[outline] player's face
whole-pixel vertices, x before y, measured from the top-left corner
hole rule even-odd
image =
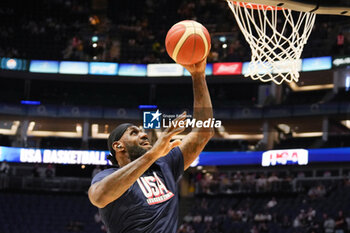
[[[153,147],[152,146],[149,141],[147,134],[142,130],[135,126],[130,126],[127,130],[125,134],[125,141],[124,139],[125,147],[131,160],[132,161],[138,158],[144,154],[149,150]]]

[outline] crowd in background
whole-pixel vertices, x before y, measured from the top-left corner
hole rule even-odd
[[[51,1],[39,1],[18,3],[14,1],[10,2],[4,2],[0,10],[0,20],[7,23],[1,25],[0,36],[0,52],[1,56],[21,58],[44,59],[63,59],[63,50],[67,47],[67,43],[76,33],[89,25],[85,22],[88,20],[90,8],[88,3],[85,1],[70,0],[66,1],[59,0]]]
[[[343,210],[339,210],[337,214],[333,216],[326,213],[318,213],[314,208],[310,207],[307,209],[300,209],[298,213],[293,218],[287,214],[281,215],[275,214],[272,208],[265,207],[265,210],[254,213],[250,210],[249,205],[245,208],[241,208],[237,210],[231,207],[227,208],[222,207],[221,205],[219,214],[214,216],[209,213],[206,199],[203,199],[199,209],[193,213],[191,212],[186,215],[183,220],[184,223],[179,228],[178,233],[188,233],[203,232],[207,233],[212,232],[227,232],[224,228],[224,222],[239,223],[243,224],[243,228],[248,227],[250,233],[258,233],[271,232],[271,226],[277,225],[281,232],[289,232],[338,233],[345,233],[349,231],[350,222],[350,218],[344,215]],[[240,233],[245,231],[236,231]]]
[[[146,63],[171,62],[170,57],[166,53],[164,45],[165,36],[170,27],[180,20],[189,19],[197,20],[207,27],[212,37],[212,48],[208,58],[209,62],[228,61],[247,61],[250,57],[250,50],[225,1],[212,0],[178,1],[159,1],[151,0],[138,2],[136,7],[134,2],[121,2],[109,1],[106,12],[96,11],[89,1],[75,0],[62,1],[64,0],[47,1],[37,0],[34,4],[23,2],[20,6],[13,2],[6,3],[0,10],[0,18],[7,23],[0,26],[0,56],[34,59],[80,60],[115,61],[119,62]],[[319,16],[308,43],[304,50],[303,57],[343,54],[349,53],[349,24],[345,24],[347,17]]]
[[[200,190],[203,192],[198,193],[195,201],[183,219],[183,223],[179,229],[178,233],[186,233],[239,232],[261,233],[265,232],[318,233],[344,233],[349,231],[350,227],[350,219],[345,211],[349,207],[348,196],[350,189],[350,183],[348,179],[332,180],[333,178],[329,172],[325,172],[322,177],[315,178],[312,182],[301,182],[296,190],[273,190],[271,184],[279,179],[277,173],[272,173],[267,177],[259,174],[254,186],[254,193],[243,190],[234,193],[230,192],[220,192],[225,185],[225,179],[215,180],[220,184],[215,187],[210,188],[202,181],[207,178],[200,179]],[[248,181],[253,174],[244,175],[238,171],[233,177],[230,187],[237,181],[244,183]],[[301,179],[306,175],[300,172],[296,175]],[[262,194],[268,192],[266,196]]]
[[[326,192],[332,188],[332,182],[325,184],[327,185],[312,182],[306,186],[300,183],[305,177],[305,172],[291,173],[285,174],[287,173],[270,172],[272,173],[243,172],[237,171],[239,172],[198,172],[191,176],[191,187],[193,187],[195,194],[208,194],[212,195],[221,194],[247,193],[276,192],[307,191],[309,196],[311,199],[324,196]],[[330,171],[325,171],[322,177],[326,179],[332,176]],[[347,177],[343,178],[349,181]]]

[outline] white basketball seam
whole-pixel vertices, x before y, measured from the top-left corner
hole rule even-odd
[[[190,60],[191,64],[194,58],[194,55],[196,51],[197,47],[196,32],[197,34],[196,30],[197,32],[196,28],[197,29],[195,22],[192,21],[191,24],[192,28],[194,29],[193,34],[193,45],[192,52],[189,62]]]
[[[208,42],[206,38],[202,29],[202,27],[197,34],[202,38],[205,48],[205,52],[202,58],[203,59],[207,56],[208,50]]]
[[[177,61],[177,57],[180,50],[182,46],[189,36],[190,35],[194,33],[194,29],[195,28],[191,27],[191,23],[183,22],[178,24],[185,25],[186,29],[184,33],[181,37],[177,44],[176,45],[173,52],[172,57],[175,61],[176,63]]]

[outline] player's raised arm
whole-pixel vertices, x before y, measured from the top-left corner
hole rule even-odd
[[[194,103],[193,118],[197,120],[204,121],[208,120],[213,118],[213,113],[211,101],[206,81],[205,71],[206,65],[206,59],[196,64],[184,66],[191,74],[192,78],[194,97]],[[197,157],[204,148],[207,143],[214,134],[214,129],[211,127],[208,128],[203,127],[199,128],[193,128],[191,132],[184,138],[181,145],[179,146],[182,152],[184,159],[184,169],[186,170],[190,165]]]

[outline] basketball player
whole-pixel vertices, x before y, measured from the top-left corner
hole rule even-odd
[[[177,228],[178,202],[178,194],[177,183],[183,173],[198,156],[215,132],[212,128],[194,128],[182,141],[176,140],[171,142],[172,137],[185,130],[178,125],[167,128],[161,135],[152,147],[149,141],[147,135],[135,125],[126,123],[120,125],[109,134],[108,144],[111,155],[109,159],[119,167],[107,169],[97,174],[93,179],[88,194],[92,204],[98,207],[104,223],[110,233],[175,233]],[[193,118],[204,121],[213,117],[211,101],[206,82],[205,75],[206,59],[194,65],[184,66],[192,75],[194,98],[194,109]],[[186,112],[175,118],[176,123],[182,121],[186,118]]]

